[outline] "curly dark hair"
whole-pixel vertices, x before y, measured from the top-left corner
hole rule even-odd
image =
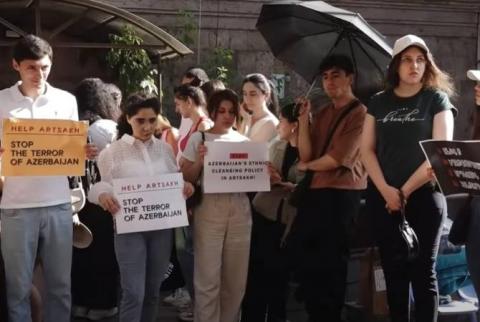
[[[81,120],[88,120],[90,124],[91,124],[100,119],[107,119],[116,120],[120,111],[113,97],[107,89],[106,85],[100,78],[85,78],[77,86],[74,91],[78,106],[79,116]]]

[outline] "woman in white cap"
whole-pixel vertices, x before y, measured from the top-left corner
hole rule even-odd
[[[373,217],[374,232],[379,248],[386,281],[388,302],[392,322],[409,321],[409,290],[411,286],[415,303],[415,321],[429,322],[437,320],[438,294],[435,267],[442,221],[446,213],[446,203],[444,197],[432,182],[427,170],[427,163],[418,142],[427,139],[452,140],[455,109],[448,98],[454,91],[450,77],[436,66],[428,47],[422,39],[414,35],[406,35],[395,42],[392,59],[387,72],[387,88],[373,97],[369,103],[362,136],[361,151],[363,161],[372,182],[367,193],[367,208]],[[418,256],[413,259],[406,257],[406,245],[399,231],[399,225],[401,221],[400,211],[404,206],[406,218],[418,236],[420,248]]]

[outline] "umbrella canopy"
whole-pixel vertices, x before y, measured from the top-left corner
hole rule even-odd
[[[391,59],[392,50],[380,33],[373,28],[358,14],[332,6],[322,1],[277,1],[263,5],[256,27],[266,40],[274,55],[300,75],[307,81],[311,83],[318,74],[319,65],[326,56],[333,54],[342,54],[350,57],[354,65],[356,77],[354,87],[356,93],[361,97],[365,97],[382,88],[385,71]]]

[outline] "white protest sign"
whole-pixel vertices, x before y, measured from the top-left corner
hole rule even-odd
[[[242,142],[205,142],[208,151],[205,157],[203,174],[204,180],[204,193],[223,193],[240,192],[263,191],[270,191],[270,180],[267,163],[268,159],[268,148],[266,143]]]
[[[115,215],[116,230],[118,234],[145,231],[158,230],[186,226],[188,225],[188,221],[185,200],[183,196],[183,191],[184,181],[181,173],[168,174],[148,177],[139,177],[116,179],[113,180],[114,193],[120,205],[121,210]]]

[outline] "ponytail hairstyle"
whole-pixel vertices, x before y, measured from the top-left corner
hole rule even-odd
[[[147,108],[151,108],[157,116],[160,114],[160,104],[157,97],[152,95],[141,92],[136,93],[132,94],[126,99],[122,113],[119,118],[117,124],[118,133],[116,138],[119,139],[125,134],[133,135],[133,131],[131,126],[128,122],[127,119],[137,114],[140,109]]]
[[[187,101],[190,98],[196,106],[203,107],[207,106],[206,105],[206,101],[204,92],[199,87],[195,87],[188,84],[184,84],[174,88],[174,97],[183,101]]]
[[[250,82],[265,95],[267,96],[267,106],[271,113],[278,117],[279,105],[278,98],[275,87],[273,85],[263,74],[257,73],[249,74],[244,78],[242,84],[242,89],[244,84]]]

